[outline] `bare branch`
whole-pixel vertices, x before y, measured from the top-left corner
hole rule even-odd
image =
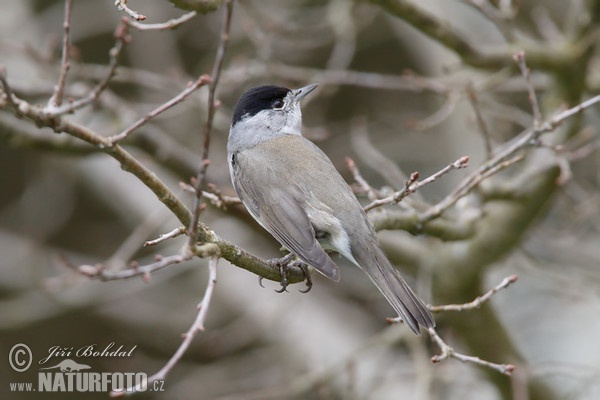
[[[464,156],[428,177],[421,181],[417,181],[419,176],[417,172],[414,172],[406,183],[403,189],[396,192],[392,195],[382,199],[376,200],[364,207],[365,211],[367,212],[375,208],[383,205],[397,203],[410,194],[415,192],[419,189],[427,184],[431,183],[452,170],[465,168],[468,166],[469,156]]]
[[[378,192],[371,186],[369,184],[362,176],[359,170],[354,161],[350,157],[346,157],[345,160],[348,168],[351,172],[355,180],[358,184],[363,192],[367,193],[370,200],[374,200],[379,198]]]
[[[7,80],[7,73],[5,65],[0,65],[0,81],[2,85],[2,88],[6,98],[7,103],[9,104],[18,115],[20,115],[19,108],[16,101],[15,102],[15,97],[11,88]]]
[[[201,302],[197,305],[198,313],[193,323],[187,332],[183,334],[183,341],[177,350],[165,365],[157,372],[148,378],[146,382],[139,383],[137,386],[111,392],[110,395],[113,397],[120,397],[130,393],[138,392],[147,388],[143,385],[148,385],[157,380],[164,380],[168,374],[179,361],[189,347],[197,333],[205,330],[205,324],[213,294],[217,281],[217,266],[219,258],[215,256],[209,259],[209,277],[205,292]]]
[[[218,105],[215,97],[226,51],[230,36],[231,21],[233,12],[234,0],[225,0],[225,6],[224,17],[220,41],[211,75],[211,81],[209,85],[208,113],[204,129],[204,138],[202,156],[202,163],[197,175],[195,185],[195,190],[196,194],[192,211],[192,216],[188,231],[188,246],[192,247],[198,241],[198,224],[202,210],[201,206],[202,190],[206,182],[206,172],[210,163],[209,156],[209,152],[214,116]]]
[[[70,102],[61,106],[46,107],[45,112],[50,116],[54,116],[69,113],[95,102],[106,88],[111,80],[115,75],[119,60],[120,55],[125,46],[129,43],[131,39],[128,32],[126,24],[122,23],[117,28],[114,35],[116,39],[115,45],[109,50],[109,67],[108,72],[104,78],[92,89],[90,91],[88,95],[78,100]]]
[[[211,82],[211,78],[203,73],[195,82],[190,82],[187,88],[185,89],[176,96],[151,111],[120,133],[107,138],[110,146],[111,146],[125,139],[135,130],[146,123],[153,118],[183,101],[190,95],[199,88]]]
[[[146,19],[146,16],[143,15],[129,8],[126,4],[127,4],[127,0],[115,0],[115,5],[117,6],[117,10],[126,12],[129,16],[137,21],[141,21]]]
[[[449,358],[454,358],[463,362],[471,363],[490,368],[495,370],[505,375],[510,376],[516,367],[511,364],[499,364],[480,359],[479,357],[469,356],[456,352],[453,348],[443,341],[434,328],[428,328],[427,330],[430,336],[439,347],[441,349],[442,353],[431,358],[432,362],[437,363]]]
[[[47,107],[47,109],[51,110],[61,105],[66,82],[67,74],[70,67],[69,59],[70,45],[70,25],[72,4],[72,0],[65,0],[65,13],[63,25],[64,30],[61,61],[61,67],[59,79],[55,89],[54,93],[49,100]]]
[[[446,120],[452,113],[454,111],[459,99],[459,95],[454,92],[449,92],[444,103],[443,103],[441,107],[432,114],[422,119],[415,121],[411,121],[408,125],[412,128],[419,131],[423,131],[434,127],[440,124]]]
[[[467,90],[468,98],[471,105],[473,109],[475,114],[478,127],[484,142],[486,154],[486,158],[492,158],[492,147],[490,134],[486,123],[481,112],[480,105],[475,90],[472,85],[468,85]]]
[[[174,264],[178,264],[182,262],[190,260],[194,255],[192,252],[187,254],[178,254],[166,257],[157,256],[157,261],[153,263],[142,266],[138,266],[134,261],[131,265],[129,269],[113,271],[106,269],[102,263],[94,266],[88,265],[82,265],[74,267],[71,263],[65,262],[65,264],[76,270],[83,275],[94,279],[98,279],[102,281],[106,281],[126,279],[142,275],[146,281],[149,281],[151,273],[162,269]]]
[[[424,213],[420,215],[419,220],[422,223],[433,219],[441,215],[446,210],[460,199],[469,193],[483,181],[489,177],[519,161],[523,160],[525,154],[520,154],[510,159],[499,162],[488,168],[480,167],[477,172],[473,174],[469,177],[450,194],[437,204]]]
[[[491,299],[491,297],[499,291],[508,287],[513,283],[517,281],[518,277],[517,275],[513,275],[503,279],[499,284],[481,296],[479,296],[472,301],[468,303],[460,304],[454,304],[435,306],[431,306],[427,307],[433,312],[452,311],[461,311],[474,309],[479,308],[482,304]]]
[[[169,232],[164,234],[161,234],[157,239],[146,241],[143,246],[146,247],[153,246],[158,244],[169,239],[179,236],[185,233],[186,232],[186,228],[182,226],[181,226],[177,228],[176,228]]]
[[[147,30],[162,30],[173,29],[177,28],[181,25],[197,16],[197,11],[192,11],[186,14],[185,14],[180,17],[161,23],[147,24],[132,20],[128,19],[125,21],[128,25],[142,31]]]
[[[525,58],[525,51],[519,51],[512,57],[517,64],[525,80],[526,86],[528,91],[529,101],[530,101],[534,117],[533,125],[535,129],[539,127],[543,120],[540,108],[538,102],[536,94],[530,78],[531,72],[526,63]]]

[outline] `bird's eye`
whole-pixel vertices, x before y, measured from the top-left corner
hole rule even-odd
[[[284,106],[284,101],[280,99],[273,101],[273,108],[276,109],[282,109]]]

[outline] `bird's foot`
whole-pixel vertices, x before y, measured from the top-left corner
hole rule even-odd
[[[298,291],[305,293],[309,292],[312,288],[312,280],[307,265],[300,260],[294,260],[295,254],[290,253],[281,258],[268,260],[270,263],[278,268],[280,273],[281,279],[280,283],[282,288],[275,290],[278,293],[287,292],[287,287],[289,286],[288,275],[288,270],[292,267],[297,267],[301,269],[305,278],[307,289]],[[259,276],[259,285],[263,288],[262,282],[263,278]]]
[[[305,279],[305,281],[306,289],[302,290],[298,290],[302,293],[308,293],[312,288],[313,284],[309,269],[307,265],[299,260],[297,261],[299,265],[297,265],[302,271],[304,275]]]

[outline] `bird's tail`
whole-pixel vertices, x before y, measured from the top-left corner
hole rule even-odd
[[[419,325],[427,328],[431,328],[435,326],[435,321],[431,313],[423,303],[414,293],[398,272],[391,264],[379,245],[376,244],[367,248],[362,247],[358,249],[353,248],[353,255],[360,266],[402,319],[410,328],[415,334],[420,335]]]

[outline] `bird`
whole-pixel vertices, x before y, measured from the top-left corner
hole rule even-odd
[[[300,101],[316,88],[318,84],[312,84],[296,89],[272,85],[253,87],[242,94],[234,108],[227,145],[228,162],[232,183],[240,199],[252,217],[283,246],[303,262],[333,281],[340,282],[340,269],[327,252],[337,252],[364,271],[399,316],[415,334],[420,335],[420,325],[426,329],[435,327],[435,321],[429,310],[411,289],[388,259],[380,245],[376,233],[360,203],[347,183],[324,152],[301,134],[302,118]]]

